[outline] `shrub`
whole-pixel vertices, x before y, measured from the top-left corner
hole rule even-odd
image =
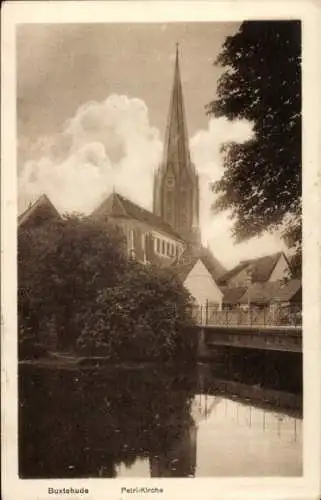
[[[29,342],[44,345],[49,349],[78,352],[86,355],[101,354],[115,359],[166,358],[182,353],[192,353],[193,347],[190,335],[184,339],[183,332],[192,322],[189,312],[190,296],[174,273],[169,269],[148,266],[126,259],[123,234],[114,225],[77,217],[69,217],[61,221],[49,222],[35,228],[20,230],[18,242],[18,300],[20,347]]]

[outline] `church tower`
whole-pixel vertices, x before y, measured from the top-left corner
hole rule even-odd
[[[163,160],[155,174],[154,183],[154,213],[172,226],[188,243],[200,244],[199,217],[199,182],[195,167],[191,161],[186,123],[182,88],[180,74],[179,57],[177,44],[173,87],[171,95],[169,112],[165,138]]]

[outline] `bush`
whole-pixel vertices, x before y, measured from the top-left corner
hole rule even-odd
[[[72,351],[87,355],[98,354],[115,359],[163,359],[182,353],[187,354],[193,351],[192,335],[183,336],[183,332],[192,322],[189,312],[190,296],[174,273],[169,269],[147,266],[127,259],[122,232],[110,224],[70,216],[64,220],[46,223],[37,228],[22,230],[19,235],[18,256],[18,298],[20,345],[31,336],[32,342],[44,345],[50,350]]]

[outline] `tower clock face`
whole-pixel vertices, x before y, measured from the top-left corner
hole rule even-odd
[[[166,187],[170,188],[174,187],[174,178],[170,177],[167,177],[166,180]]]

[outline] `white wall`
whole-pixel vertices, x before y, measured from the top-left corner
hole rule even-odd
[[[282,254],[279,259],[269,279],[269,281],[274,281],[281,280],[287,276],[289,272],[290,271],[289,266],[283,254]]]
[[[184,282],[184,286],[188,289],[199,305],[205,306],[207,301],[211,303],[217,303],[221,309],[223,294],[217,285],[209,272],[200,259],[198,260],[188,275]]]

